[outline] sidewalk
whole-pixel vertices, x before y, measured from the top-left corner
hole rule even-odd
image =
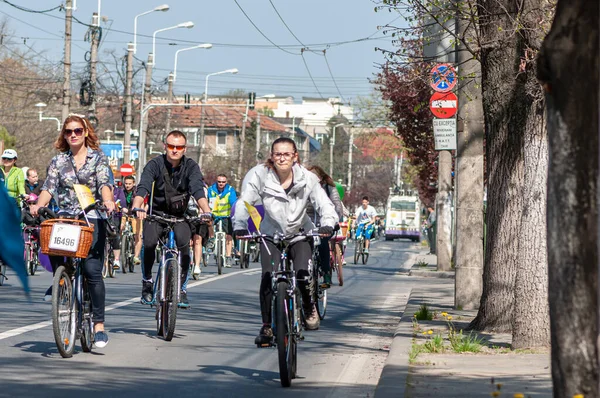
[[[552,387],[549,352],[514,352],[510,350],[511,334],[479,333],[484,342],[481,353],[455,353],[448,340],[448,324],[452,325],[457,331],[467,326],[478,312],[453,310],[454,296],[454,272],[440,273],[435,271],[436,255],[427,255],[424,248],[422,254],[413,256],[413,267],[406,277],[413,286],[411,294],[394,336],[393,342],[375,393],[375,398],[474,397],[490,397],[496,391],[499,397],[513,397],[515,393],[521,393],[525,397],[552,397]],[[428,345],[433,346],[433,338],[438,335],[444,337],[444,348],[442,353],[429,353],[420,346],[413,347],[429,341]],[[436,314],[431,321],[421,320],[413,325],[413,315],[418,312],[422,304],[426,304],[429,310]],[[442,313],[452,318],[450,322]]]

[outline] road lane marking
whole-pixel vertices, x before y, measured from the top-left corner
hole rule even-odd
[[[52,325],[52,321],[50,320],[25,326],[0,333],[0,341],[9,338],[17,336],[28,332],[37,330]],[[221,275],[208,277],[203,280],[188,283],[188,289],[197,286],[205,284],[229,277],[236,275],[244,274],[253,272],[257,269],[247,269],[249,270],[238,271]],[[140,302],[140,297],[137,297],[129,299],[105,307],[105,312],[126,306],[132,304]]]

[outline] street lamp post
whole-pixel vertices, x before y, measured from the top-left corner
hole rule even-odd
[[[140,112],[139,146],[139,165],[145,165],[146,159],[146,132],[142,130],[144,125],[148,125],[147,120],[148,114],[144,115],[141,110],[143,109],[145,102],[150,103],[151,101],[151,93],[152,69],[156,62],[155,51],[155,43],[157,34],[165,31],[180,28],[192,28],[195,24],[190,21],[158,30],[153,33],[153,50],[150,54],[149,53],[144,85],[144,94],[142,97]],[[146,121],[142,119],[146,117]]]
[[[234,74],[238,74],[238,69],[236,68],[226,70],[222,71],[213,73],[207,75],[205,79],[205,88],[203,104],[200,109],[201,109],[201,118],[199,146],[198,163],[202,168],[203,159],[204,137],[204,133],[205,125],[204,116],[205,106],[207,102],[208,96],[208,80],[210,76],[229,73]]]
[[[137,19],[141,16],[158,11],[165,12],[169,10],[169,6],[167,4],[163,4],[143,13],[136,15],[134,19],[134,34],[133,43],[128,43],[126,74],[125,97],[125,104],[126,108],[125,117],[125,131],[123,143],[123,159],[124,163],[130,163],[131,143],[131,130],[133,118],[133,98],[132,91],[133,69],[133,57],[137,50]]]
[[[158,33],[174,29],[181,28],[187,28],[189,29],[194,27],[194,23],[190,21],[186,21],[188,22],[181,23],[177,25],[157,30],[153,33],[152,49],[153,59],[153,65],[155,65],[156,59],[155,45],[156,41],[156,36]]]
[[[41,122],[44,120],[53,120],[57,122],[57,131],[61,131],[61,122],[58,118],[54,117],[43,117],[43,109],[48,105],[40,102],[35,105],[38,109],[39,117],[39,121]]]
[[[178,56],[180,52],[203,48],[204,49],[208,49],[212,48],[212,44],[206,43],[186,48],[177,50],[175,54],[174,66],[173,73],[169,73],[168,84],[168,93],[167,102],[170,103],[172,102],[173,92],[173,86],[176,79],[177,64],[178,60]],[[172,110],[173,109],[169,107],[167,110],[167,117],[166,122],[165,133],[168,133],[170,130],[170,121]]]
[[[205,104],[207,102],[208,92],[208,80],[210,76],[211,76],[230,73],[232,74],[236,74],[238,73],[238,69],[236,68],[232,68],[234,69],[228,69],[223,71],[207,74],[206,78],[205,79],[205,87],[204,100]]]
[[[335,144],[335,132],[337,127],[342,126],[346,123],[340,123],[333,126],[332,135],[332,139],[331,139],[329,144],[330,148],[330,159],[329,170],[329,174],[333,179],[333,148]]]
[[[165,4],[158,6],[151,10],[142,13],[135,16],[134,21],[134,35],[133,50],[134,54],[136,53],[137,49],[137,21],[138,17],[157,11],[160,11],[165,12],[169,10],[169,5]]]

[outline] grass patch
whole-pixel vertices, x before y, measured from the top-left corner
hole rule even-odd
[[[419,260],[415,265],[418,267],[427,267],[429,265],[426,261],[422,260]]]
[[[481,351],[484,344],[484,340],[475,333],[471,332],[467,335],[463,335],[463,330],[459,331],[458,333],[452,328],[449,333],[448,339],[453,350],[458,353],[470,352],[477,353]]]
[[[444,343],[444,339],[441,334],[437,333],[433,338],[427,340],[421,347],[422,347],[422,352],[433,353],[440,353],[445,351]]]
[[[418,344],[413,339],[413,343],[409,352],[409,361],[410,365],[415,363],[418,356],[421,352],[422,350],[422,346]]]
[[[417,312],[415,312],[414,317],[417,320],[432,320],[434,316],[434,312],[430,311],[426,304],[422,304]]]

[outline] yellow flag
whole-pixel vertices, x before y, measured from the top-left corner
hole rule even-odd
[[[248,203],[248,202],[244,201],[245,206],[250,216],[257,231],[260,231],[260,224],[262,220],[262,218],[260,214],[256,208]]]
[[[74,187],[79,203],[83,210],[92,204],[95,203],[95,199],[91,191],[87,186],[80,184],[74,184]]]

